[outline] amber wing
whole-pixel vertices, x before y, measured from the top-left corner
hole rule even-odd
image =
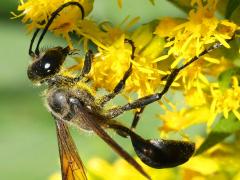
[[[77,151],[76,146],[72,138],[67,126],[63,121],[58,119],[55,116],[56,124],[57,136],[58,142],[60,159],[61,163],[62,179],[63,180],[87,180],[87,178],[86,173],[85,173],[83,164]]]
[[[92,119],[92,117],[86,115],[88,114],[81,110],[83,109],[74,106],[77,117],[82,120],[76,123],[79,124],[83,123],[89,127],[103,140],[117,153],[123,158],[130,164],[138,171],[144,176],[148,179],[151,179],[151,177],[146,173],[138,162],[131,156],[119,145],[108,135],[100,125],[95,122],[97,122],[96,119]]]

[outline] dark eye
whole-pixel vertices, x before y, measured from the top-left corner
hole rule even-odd
[[[28,70],[28,75],[29,79],[34,81],[41,80],[47,77],[54,75],[60,71],[61,66],[63,63],[65,59],[67,54],[63,48],[59,47],[55,47],[48,50],[42,55],[35,60],[34,61],[29,67]]]

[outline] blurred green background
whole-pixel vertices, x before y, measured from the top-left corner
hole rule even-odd
[[[28,56],[28,48],[32,34],[27,34],[25,25],[21,24],[20,19],[11,20],[10,11],[17,13],[18,0],[1,0],[0,3],[0,116],[0,180],[40,180],[47,179],[52,173],[60,171],[58,156],[58,151],[54,123],[50,114],[44,106],[41,93],[44,88],[34,87],[27,78],[26,73],[27,67],[30,60]],[[158,1],[154,7],[148,0],[133,0],[123,1],[123,7],[121,10],[117,5],[117,0],[96,0],[91,16],[97,20],[110,20],[116,24],[120,23],[128,14],[132,17],[141,16],[141,23],[147,22],[162,16],[174,16],[181,17],[185,14],[166,1]],[[97,156],[112,161],[117,158],[116,154],[103,142],[99,138],[94,135],[85,134],[75,129],[71,130],[78,147],[80,155],[85,163],[91,158]],[[149,138],[160,137],[157,128],[160,124],[160,121],[156,119],[155,114],[161,111],[157,106],[151,105],[151,107],[146,109],[137,131],[142,135]],[[60,39],[49,35],[44,40],[44,44],[49,45],[60,45],[64,46],[66,43]],[[111,132],[112,137],[115,139],[131,153],[134,154],[131,145],[129,141],[118,137]],[[132,113],[127,113],[119,118],[126,123],[130,123],[133,116]],[[121,104],[125,102],[122,98],[117,98],[114,103]]]

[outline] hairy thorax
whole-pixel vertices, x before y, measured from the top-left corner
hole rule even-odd
[[[88,126],[86,125],[85,121],[86,119],[94,121],[100,125],[100,126],[104,126],[105,123],[107,119],[102,115],[102,109],[95,103],[95,99],[93,95],[85,89],[56,87],[48,90],[46,94],[46,103],[49,110],[53,115],[64,121],[77,126],[78,127],[84,130],[91,131],[92,129]]]

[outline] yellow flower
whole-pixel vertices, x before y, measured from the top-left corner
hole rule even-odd
[[[224,144],[218,145],[213,147],[203,154],[198,155],[192,157],[189,161],[184,164],[180,166],[175,168],[161,169],[153,169],[145,165],[138,159],[137,160],[147,173],[151,176],[153,180],[157,180],[161,179],[166,180],[178,179],[185,180],[207,180],[211,179],[215,180],[218,179],[225,180],[232,179],[234,176],[235,179],[239,177],[239,173],[240,167],[239,163],[240,158],[239,153],[239,146],[238,141],[232,144]],[[129,179],[133,179],[144,180],[145,178],[141,175],[131,166],[123,159],[119,159],[112,163],[112,164],[106,161],[99,158],[93,158],[88,162],[87,166],[89,177],[89,179],[98,179],[107,180],[112,179],[116,180]],[[198,139],[196,141],[198,145],[204,139]]]
[[[155,30],[155,34],[161,37],[166,37],[167,39],[165,46],[168,50],[167,54],[154,59],[160,63],[167,61],[172,69],[188,62],[192,58],[199,55],[204,49],[212,45],[213,43],[218,42],[222,43],[225,47],[229,48],[230,47],[226,41],[232,37],[237,28],[237,25],[227,20],[219,20],[214,16],[217,3],[215,0],[210,0],[203,2],[200,0],[192,0],[191,4],[194,8],[189,13],[188,20],[184,22],[182,20],[170,18],[165,18],[161,20]],[[200,59],[181,71],[175,80],[184,87],[184,95],[186,98],[188,105],[195,106],[209,105],[207,100],[209,95],[209,87],[210,85],[208,76],[210,75],[217,76],[221,66],[224,70],[226,67],[221,64],[223,61],[209,55],[206,55]]]
[[[163,49],[164,41],[163,39],[152,35],[153,29],[151,23],[146,25],[142,26],[133,32],[130,39],[132,39],[136,48],[133,61],[131,58],[132,49],[131,46],[124,42],[125,36],[123,35],[117,39],[110,45],[105,45],[98,49],[99,51],[95,56],[92,69],[90,75],[93,80],[93,85],[97,88],[101,87],[111,92],[116,85],[122,78],[124,74],[130,66],[130,61],[133,65],[132,73],[126,83],[124,91],[125,93],[136,92],[140,97],[145,95],[154,93],[160,85],[164,84],[164,82],[161,82],[161,77],[167,73],[158,69],[158,62],[152,61],[160,54]]]
[[[174,36],[174,34],[173,29],[178,25],[182,22],[181,21],[170,17],[166,17],[160,20],[158,25],[155,30],[154,34],[156,34],[161,37],[170,37]]]
[[[209,99],[210,87],[211,83],[209,81],[209,77],[211,77],[211,81],[216,80],[216,77],[222,72],[226,69],[231,67],[233,66],[231,62],[232,61],[227,60],[223,57],[219,58],[221,59],[216,59],[215,57],[211,56],[204,56],[204,57],[199,60],[201,61],[198,61],[192,64],[188,67],[182,70],[182,72],[180,73],[178,78],[181,80],[181,84],[182,84],[184,88],[184,92],[183,92],[185,97],[186,103],[192,107],[194,107],[204,105],[209,105]]]
[[[127,17],[117,26],[112,26],[110,22],[106,21],[99,24],[99,25],[95,22],[93,20],[85,19],[79,22],[78,26],[79,28],[76,32],[79,36],[83,36],[84,44],[84,50],[88,49],[88,45],[87,41],[90,40],[96,45],[97,45],[99,49],[107,49],[107,46],[110,46],[120,39],[130,27],[134,25],[139,19],[139,17],[134,18],[127,22],[128,21],[128,17]],[[123,25],[127,26],[123,29],[122,27]]]
[[[133,180],[137,179],[139,180],[143,180],[147,179],[143,176],[123,159],[119,159],[117,160],[112,164],[111,164],[104,160],[99,158],[93,158],[88,162],[87,167],[88,171],[89,169],[90,178],[88,179],[92,180],[97,179],[108,180],[112,179],[117,180],[129,179]],[[152,178],[154,180],[162,179],[167,180],[171,180],[176,178],[176,175],[169,169],[163,169],[159,171],[158,169],[153,169],[145,165],[137,159],[137,160],[140,164]]]
[[[108,43],[107,35],[108,34],[100,30],[99,25],[98,27],[97,23],[92,20],[86,19],[84,19],[78,23],[78,29],[76,29],[76,31],[77,35],[82,36],[83,41],[83,45],[85,50],[89,49],[88,45],[88,41],[90,40],[100,48],[102,48],[106,46],[104,45]]]
[[[201,175],[205,175],[205,176],[214,174],[215,173],[220,170],[219,164],[213,159],[207,158],[209,157],[200,156],[197,156],[193,157],[186,163],[181,166],[185,169],[187,169],[200,173]]]
[[[180,166],[181,168],[180,170],[184,180],[200,179],[204,180],[213,179],[220,179],[224,180],[233,179],[233,177],[237,177],[237,175],[240,169],[239,163],[238,163],[240,159],[239,153],[235,153],[239,151],[239,141],[234,142],[236,143],[230,144],[219,144],[213,147],[203,154],[198,155],[193,157],[186,163]]]
[[[180,73],[179,78],[180,79],[182,80],[182,83],[186,91],[192,89],[190,88],[195,88],[200,92],[203,90],[201,89],[209,85],[208,79],[205,77],[204,68],[205,68],[203,65],[204,63],[205,62],[200,60],[192,64],[188,67],[186,68]]]
[[[42,27],[40,22],[46,21],[43,23],[46,23],[53,12],[63,4],[69,2],[73,0],[52,0],[50,4],[48,0],[29,0],[26,2],[25,2],[22,0],[20,0],[20,4],[21,3],[18,7],[18,11],[22,11],[22,13],[18,16],[23,16],[22,22],[25,23],[35,24],[37,27]],[[74,0],[74,2],[78,2],[83,6],[85,15],[88,15],[92,9],[93,4],[93,0]],[[79,16],[80,13],[80,20],[81,18],[81,11],[77,8],[72,8],[71,11],[74,11],[75,15]]]
[[[169,47],[168,56],[163,57],[166,58],[172,55],[176,58],[172,63],[171,68],[175,67],[183,60],[186,62],[191,58],[200,54],[204,50],[206,45],[210,45],[215,42],[218,41],[228,48],[230,47],[226,41],[228,39],[230,39],[237,28],[237,25],[226,20],[218,20],[214,15],[217,1],[213,0],[208,0],[204,6],[201,0],[193,1],[192,0],[192,4],[193,5],[197,4],[197,9],[192,9],[189,13],[188,21],[187,21],[176,26],[172,22],[174,28],[167,34],[168,40],[169,41],[166,45],[166,47]],[[155,32],[157,35],[162,36],[162,33],[157,30],[164,26],[160,21],[159,27]],[[167,28],[169,23],[169,19],[167,22]]]
[[[193,125],[209,121],[212,118],[214,118],[213,116],[211,117],[211,114],[209,110],[209,107],[205,106],[201,106],[188,109],[186,109],[182,108],[181,110],[177,111],[175,106],[172,111],[168,110],[161,102],[161,107],[164,109],[165,113],[160,115],[158,115],[159,119],[163,121],[163,126],[159,129],[162,135],[164,135],[172,131],[178,132],[192,125]],[[201,116],[198,115],[201,114]]]
[[[16,16],[17,17],[23,17],[22,22],[27,24],[28,26],[28,30],[31,31],[37,28],[44,28],[46,23],[51,16],[52,13],[63,4],[73,0],[51,0],[50,4],[48,0],[29,0],[25,2],[21,0],[21,4],[18,6],[18,10],[21,11],[21,14]],[[79,8],[75,6],[69,6],[59,13],[59,14],[53,22],[51,26],[49,27],[49,31],[53,31],[55,34],[62,35],[68,42],[71,45],[69,33],[78,30],[78,23],[82,20],[82,16],[81,12]],[[75,2],[78,2],[83,6],[84,10],[85,16],[89,14],[92,9],[93,5],[93,0],[75,0]]]
[[[201,106],[206,105],[207,101],[206,95],[203,91],[202,89],[198,88],[190,88],[192,89],[185,90],[185,99],[187,104],[192,107],[197,107]]]
[[[212,97],[211,110],[213,113],[223,113],[224,117],[227,118],[228,118],[228,114],[229,112],[233,112],[236,117],[240,120],[240,115],[239,111],[240,105],[240,88],[239,83],[237,77],[233,76],[232,79],[232,87],[224,91],[224,92],[220,90],[218,86],[217,87],[211,86],[211,93]]]
[[[107,47],[105,48],[107,49],[99,49],[99,53],[95,55],[93,66],[91,71],[90,76],[93,80],[95,88],[96,87],[103,87],[110,91],[112,90],[119,80],[121,80],[125,71],[127,71],[128,68],[130,64],[131,48],[129,48],[125,45],[124,40],[124,36],[121,38],[111,46]]]

